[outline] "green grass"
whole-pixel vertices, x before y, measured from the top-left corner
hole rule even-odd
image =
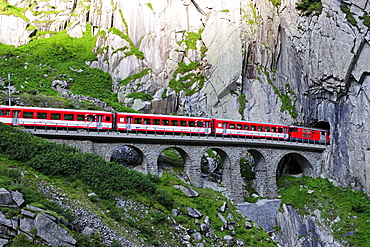
[[[321,0],[302,0],[301,2],[297,3],[296,4],[296,9],[301,11],[301,12],[304,16],[308,16],[314,13],[314,15],[320,15],[322,12],[323,7],[322,4]]]
[[[346,18],[349,23],[353,26],[358,28],[357,22],[355,18],[354,17],[354,13],[352,13],[348,7],[346,5],[342,4],[340,7],[341,10],[346,14]],[[365,24],[367,23],[366,21]]]
[[[316,209],[320,209],[322,218],[327,219],[329,223],[333,221],[339,216],[340,221],[334,224],[332,228],[335,238],[343,243],[348,242],[348,246],[367,246],[370,240],[370,202],[368,197],[363,191],[353,191],[348,188],[336,187],[326,179],[319,178],[315,179],[307,177],[303,178],[296,178],[288,176],[279,178],[278,183],[283,204],[284,203],[289,204],[298,209],[300,214],[310,214]],[[355,235],[345,235],[352,231]],[[314,190],[310,195],[307,190]]]

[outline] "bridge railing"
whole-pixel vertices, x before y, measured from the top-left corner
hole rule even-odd
[[[28,123],[19,122],[18,126],[26,128],[31,132],[33,131],[56,132],[62,132],[71,133],[77,135],[89,134],[92,133],[102,135],[110,135],[143,136],[162,137],[193,138],[212,138],[216,139],[220,138],[234,140],[232,139],[262,142],[270,141],[280,143],[302,144],[311,145],[328,145],[328,143],[316,140],[302,139],[293,140],[289,138],[275,138],[262,133],[257,133],[256,135],[246,136],[243,132],[239,131],[235,133],[226,135],[225,134],[207,133],[205,134],[200,131],[190,133],[188,129],[172,129],[157,127],[159,128],[150,128],[146,127],[146,129],[127,130],[121,131],[114,129],[85,128],[86,126],[73,125],[73,128],[67,125],[59,126],[55,123],[51,124],[43,124],[42,126],[36,122],[32,124]]]

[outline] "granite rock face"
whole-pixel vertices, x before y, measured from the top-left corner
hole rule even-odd
[[[17,235],[22,234],[30,239],[34,239],[36,243],[53,246],[75,246],[76,241],[68,231],[68,230],[58,224],[61,223],[59,217],[58,219],[45,212],[43,209],[28,205],[23,205],[24,203],[23,194],[16,191],[9,191],[3,188],[0,188],[0,207],[15,210],[20,210],[20,215],[16,216],[11,216],[0,213],[0,242],[1,246],[6,244]]]
[[[109,72],[113,79],[113,87],[122,102],[148,113],[165,114],[173,113],[212,117],[243,119],[265,122],[273,122],[330,128],[331,134],[331,143],[326,152],[319,173],[324,177],[336,179],[341,185],[363,190],[370,196],[370,150],[370,140],[366,137],[370,130],[369,90],[370,83],[368,58],[370,54],[370,38],[364,16],[369,15],[370,3],[366,1],[344,1],[322,0],[323,9],[321,14],[302,15],[295,7],[298,0],[281,2],[280,6],[274,6],[269,0],[182,0],[134,1],[129,4],[116,0],[111,1],[93,0],[86,1],[72,0],[35,1],[31,6],[25,0],[8,0],[9,4],[26,9],[25,18],[8,15],[0,15],[0,43],[19,46],[28,42],[37,31],[60,31],[65,29],[72,37],[80,37],[90,23],[94,36],[103,31],[105,35],[98,36],[95,51],[99,51],[98,60],[89,65]],[[152,101],[133,100],[127,97],[132,91],[150,93],[153,97]],[[344,7],[350,11],[354,21],[344,12]],[[41,15],[34,15],[34,10],[43,11]],[[181,91],[181,84],[187,84],[188,88]],[[184,65],[196,65],[184,71]],[[240,99],[245,95],[245,108]],[[32,26],[36,29],[26,28]]]
[[[337,241],[333,238],[333,233],[328,224],[327,220],[322,218],[321,217],[320,211],[316,210],[311,214],[303,216],[298,214],[297,210],[288,205],[282,204],[282,211],[278,211],[276,217],[277,225],[280,230],[275,232],[274,239],[280,246],[284,246],[288,247],[293,246],[308,246],[306,247],[315,246],[321,246],[325,247],[335,246],[339,247],[344,245]],[[337,219],[330,223],[333,224],[341,219]]]

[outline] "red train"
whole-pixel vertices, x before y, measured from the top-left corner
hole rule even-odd
[[[249,138],[261,138],[322,143],[326,144],[330,143],[329,134],[327,130],[286,125],[225,119],[212,119],[208,118],[145,114],[131,113],[114,113],[102,111],[61,109],[29,107],[7,106],[0,105],[0,122],[14,126],[62,128],[77,129],[102,130],[111,130],[125,132],[129,131],[142,132],[164,132],[180,134],[216,135],[223,136],[239,136]]]

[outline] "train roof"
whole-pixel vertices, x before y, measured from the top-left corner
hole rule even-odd
[[[20,109],[24,110],[28,109],[33,110],[50,110],[59,111],[63,111],[68,112],[66,111],[72,112],[70,111],[79,112],[88,112],[86,111],[93,113],[102,113],[100,114],[112,113],[107,111],[90,110],[72,109],[54,108],[37,107],[19,106],[12,106],[0,105],[0,110],[1,108],[14,109]]]
[[[288,127],[289,127],[289,125],[283,124],[272,123],[260,122],[255,121],[239,120],[227,119],[223,119],[217,118],[217,120],[226,121],[240,122],[244,123],[257,124],[275,125],[283,126]]]
[[[329,130],[325,129],[316,128],[301,126],[291,125],[288,127],[293,128],[291,127],[295,128],[293,127],[298,128],[303,128],[312,130],[325,131],[329,132]]]
[[[146,117],[144,116],[151,117],[162,117],[179,118],[188,118],[196,120],[198,119],[211,120],[212,120],[211,118],[203,117],[192,117],[186,116],[172,115],[154,114],[136,113],[116,112],[118,113],[116,114],[122,114],[126,115],[139,116],[137,115],[141,116]]]

